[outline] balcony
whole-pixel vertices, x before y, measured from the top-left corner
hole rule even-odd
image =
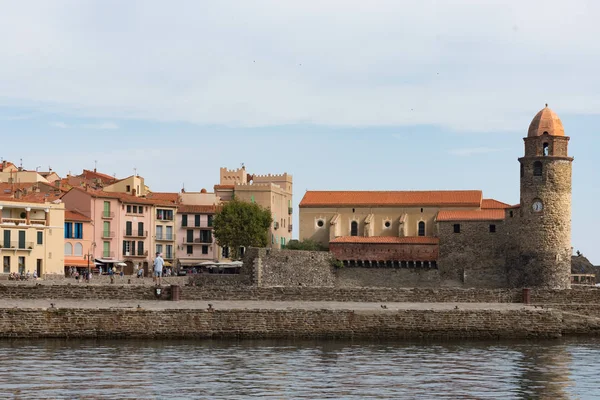
[[[107,239],[114,238],[115,236],[115,232],[113,231],[103,231],[102,233],[102,237],[103,239]]]
[[[34,244],[34,242],[23,242],[13,241],[11,242],[6,242],[0,243],[0,248],[2,248],[2,250],[16,250],[14,251],[21,250],[32,251]]]
[[[102,214],[102,218],[105,219],[110,219],[114,218],[114,212],[108,211],[103,211]]]
[[[288,226],[288,232],[292,232],[293,228],[293,226],[294,225],[290,224]]]
[[[124,233],[124,237],[125,237],[146,238],[148,234],[148,231],[129,231],[125,230]]]
[[[175,218],[171,215],[172,216],[158,215],[157,213],[156,218],[156,220],[159,221],[173,221],[174,219]]]
[[[289,215],[293,214],[293,207],[288,207],[288,213]]]
[[[164,257],[165,260],[173,260],[174,258],[174,254],[172,253],[166,253],[166,255]]]
[[[174,241],[175,239],[175,235],[171,234],[157,234],[156,236],[156,240],[159,241]]]
[[[102,258],[114,258],[115,255],[114,251],[103,251],[102,254]]]
[[[148,256],[148,251],[139,251],[137,252],[132,253],[130,252],[124,252],[123,255],[125,257],[144,257]]]
[[[2,218],[1,221],[2,224],[9,225],[25,225],[27,222],[27,220],[23,218],[24,219],[18,218]]]
[[[207,244],[211,244],[212,242],[212,238],[195,238],[194,241],[194,243]]]

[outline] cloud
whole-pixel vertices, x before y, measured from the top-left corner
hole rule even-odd
[[[66,123],[58,121],[59,122],[51,122],[50,125],[57,128],[65,129],[69,127]]]
[[[119,127],[117,124],[110,122],[103,122],[105,123],[89,124],[85,124],[81,126],[84,128],[91,129],[108,130],[112,130],[119,129]]]
[[[470,156],[474,155],[490,153],[497,152],[504,150],[499,148],[479,147],[474,147],[472,148],[464,148],[452,149],[448,150],[448,154],[459,156]]]
[[[19,41],[0,41],[0,92],[4,102],[24,104],[30,108],[104,120],[127,118],[236,126],[267,126],[302,123],[339,126],[437,125],[452,129],[481,132],[523,129],[546,101],[560,115],[564,113],[592,114],[600,108],[600,85],[596,78],[600,57],[595,39],[600,36],[600,27],[595,16],[600,14],[600,2],[577,0],[566,2],[533,0],[524,2],[458,0],[450,2],[427,0],[380,0],[376,4],[355,0],[284,2],[274,0],[201,2],[181,1],[173,4],[155,0],[145,0],[143,9],[132,2],[58,0],[38,3],[34,14],[28,1],[7,2],[0,16],[0,36],[19,37]]]

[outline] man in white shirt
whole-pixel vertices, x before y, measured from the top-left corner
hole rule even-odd
[[[157,281],[157,285],[160,286],[161,284],[162,271],[164,266],[164,259],[162,258],[160,253],[156,253],[156,257],[154,261],[154,274],[155,278]]]

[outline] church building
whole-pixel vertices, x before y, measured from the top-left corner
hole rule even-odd
[[[309,239],[317,241],[327,248],[348,267],[428,269],[442,284],[467,287],[538,287],[562,289],[570,287],[571,237],[571,170],[573,158],[568,155],[568,137],[558,116],[547,105],[533,118],[524,141],[524,156],[518,159],[520,170],[520,203],[514,206],[494,199],[485,198],[480,190],[458,191],[307,191],[300,204],[300,240]]]

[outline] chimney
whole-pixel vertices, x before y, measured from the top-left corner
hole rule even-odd
[[[185,193],[185,189],[183,187],[181,190],[181,193]]]
[[[97,171],[96,167],[95,169],[94,167],[94,173],[98,172]]]
[[[2,164],[3,169],[6,168],[7,164],[7,162],[8,161],[4,160],[3,159]]]

